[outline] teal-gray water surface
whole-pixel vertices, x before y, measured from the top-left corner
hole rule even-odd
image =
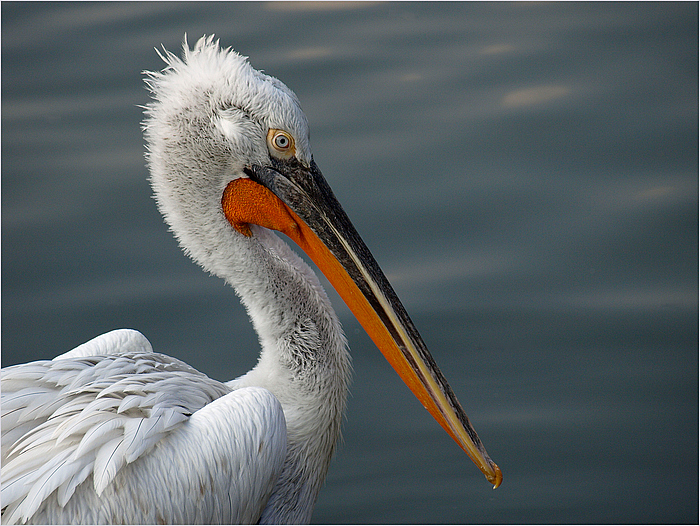
[[[118,326],[140,329],[159,351],[178,357],[221,381],[238,376],[255,365],[259,343],[234,293],[218,279],[206,275],[183,255],[156,210],[147,181],[140,122],[147,97],[141,71],[164,67],[154,47],[178,51],[185,32],[191,42],[211,32],[296,91],[310,120],[315,159],[403,301],[505,478],[496,491],[412,396],[334,293],[332,297],[349,340],[356,370],[343,437],[313,517],[316,523],[698,523],[698,3],[11,3],[2,3],[2,365],[52,357]]]

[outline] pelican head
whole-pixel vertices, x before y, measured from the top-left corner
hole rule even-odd
[[[497,465],[491,460],[453,392],[426,347],[394,291],[339,204],[314,161],[310,147],[308,123],[295,94],[280,81],[253,69],[245,58],[229,49],[221,49],[213,37],[204,37],[190,50],[185,42],[183,59],[165,51],[163,58],[168,65],[163,71],[149,74],[148,81],[155,100],[148,106],[144,125],[152,184],[158,206],[186,252],[205,269],[222,277],[239,290],[250,280],[250,254],[272,244],[270,230],[282,232],[304,250],[328,279],[396,371],[428,411],[467,454],[496,488],[503,478]]]

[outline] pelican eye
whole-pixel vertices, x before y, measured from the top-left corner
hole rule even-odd
[[[274,146],[279,149],[281,150],[285,150],[289,147],[290,143],[290,142],[289,138],[285,135],[280,133],[274,137]]]
[[[294,156],[296,152],[295,149],[294,140],[291,134],[283,130],[277,129],[269,129],[267,136],[267,142],[270,153],[274,156],[279,158],[288,159]]]

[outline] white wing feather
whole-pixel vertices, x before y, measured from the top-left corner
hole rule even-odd
[[[131,329],[118,329],[98,336],[87,342],[76,347],[70,351],[55,357],[53,360],[101,355],[117,353],[127,353],[131,352],[144,353],[154,352],[150,343],[139,331]]]
[[[209,378],[176,359],[153,353],[147,340],[137,331],[121,330],[105,334],[51,361],[41,361],[2,369],[2,523],[33,521],[92,522],[156,522],[170,513],[170,522],[205,514],[256,521],[254,508],[262,510],[282,466],[286,449],[286,429],[280,404],[269,392],[261,389],[244,389],[231,393],[228,386]],[[163,503],[161,515],[152,515],[158,496],[170,502],[171,475],[171,458],[162,452],[173,447],[185,449],[171,452],[171,456],[192,455],[215,473],[222,470],[234,475],[226,482],[216,483],[214,474],[188,472],[194,466],[185,457],[176,475],[182,478],[183,496],[191,496],[193,490],[187,484],[219,493],[208,499],[219,500],[225,496],[225,503],[207,502],[206,511],[166,511],[172,503]],[[266,448],[268,464],[247,475],[243,466],[224,465],[228,462],[248,465],[262,462],[260,454],[237,450],[251,440]],[[267,483],[231,490],[231,481],[244,476],[261,476]],[[262,501],[251,500],[257,490]],[[150,500],[134,506],[148,494]],[[130,492],[133,502],[123,501]],[[89,506],[78,505],[87,499]],[[119,492],[113,487],[119,480]],[[236,421],[239,429],[230,427]],[[153,486],[147,491],[142,485]]]

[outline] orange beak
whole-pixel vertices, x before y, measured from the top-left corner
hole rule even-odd
[[[305,251],[334,287],[391,365],[426,409],[467,454],[496,489],[502,483],[502,472],[489,456],[456,397],[429,352],[415,327],[380,268],[349,220],[314,162],[308,168],[295,159],[284,161],[273,159],[270,167],[253,166],[244,170],[248,178],[235,179],[229,183],[222,197],[223,211],[231,225],[244,235],[251,236],[250,223],[283,232]]]

